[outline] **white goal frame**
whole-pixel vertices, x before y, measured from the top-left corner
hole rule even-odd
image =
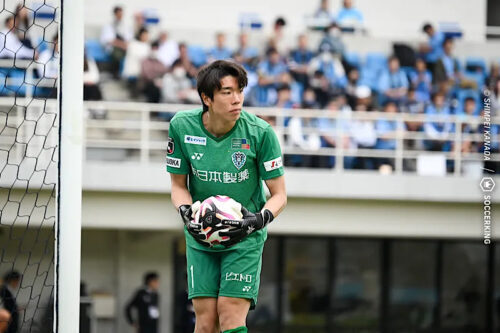
[[[83,93],[84,20],[84,0],[61,0],[60,7],[59,41],[60,49],[60,73],[58,82],[59,114],[59,175],[57,184],[55,249],[54,332],[61,333],[75,333],[79,331],[80,274],[81,218],[82,183]]]

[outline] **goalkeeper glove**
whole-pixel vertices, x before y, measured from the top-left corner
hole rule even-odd
[[[222,224],[230,226],[237,228],[235,229],[224,232],[220,232],[220,236],[228,236],[229,239],[220,243],[227,247],[231,246],[237,243],[247,236],[255,231],[263,228],[273,221],[274,217],[272,213],[269,209],[264,209],[260,212],[254,214],[242,206],[241,211],[243,215],[241,220],[223,220]]]
[[[199,209],[201,204],[199,201],[197,201],[191,205],[181,205],[178,210],[181,217],[185,226],[186,226],[187,230],[193,237],[197,242],[205,246],[210,246],[206,243],[202,241],[207,237],[201,233],[201,224],[194,223],[193,220],[195,215]]]

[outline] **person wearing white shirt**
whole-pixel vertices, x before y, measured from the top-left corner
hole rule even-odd
[[[35,51],[32,49],[25,46],[21,41],[16,33],[14,21],[14,16],[9,16],[5,21],[5,28],[0,31],[0,58],[33,59],[35,56]]]
[[[126,55],[124,61],[122,76],[124,78],[128,81],[131,91],[132,97],[136,97],[138,95],[137,86],[137,80],[141,72],[141,65],[143,60],[147,58],[151,50],[151,46],[148,42],[149,36],[149,31],[145,28],[141,28],[138,33],[135,39],[129,42]]]
[[[179,51],[179,47],[178,43],[170,38],[169,37],[167,32],[162,32],[159,37],[160,46],[158,52],[158,59],[167,67],[171,67],[174,62],[180,55]]]
[[[106,48],[111,57],[111,71],[116,78],[119,76],[120,64],[126,53],[128,43],[133,37],[133,30],[123,23],[123,9],[118,6],[113,9],[114,18],[113,22],[103,27],[100,39],[101,44]]]

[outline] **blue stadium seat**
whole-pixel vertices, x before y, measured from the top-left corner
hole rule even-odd
[[[95,40],[87,40],[85,43],[85,51],[88,57],[92,58],[97,62],[106,62],[110,61],[110,57],[103,46],[101,45],[99,41]]]
[[[0,96],[4,96],[8,94],[8,92],[5,88],[6,82],[6,77],[7,77],[4,71],[2,70],[0,70]]]
[[[365,65],[369,68],[376,69],[378,70],[383,69],[387,67],[387,56],[382,53],[378,53],[372,52],[366,54]]]
[[[207,62],[207,56],[205,51],[202,46],[193,45],[189,45],[188,48],[188,54],[191,60],[195,66],[199,67],[203,65]]]
[[[6,87],[11,94],[15,94],[17,96],[25,96],[26,94],[26,89],[27,87],[25,83],[24,85],[25,77],[25,70],[15,69],[9,72],[8,77],[9,81]]]
[[[457,99],[458,103],[456,109],[456,113],[459,114],[464,114],[463,110],[465,99],[471,97],[476,101],[476,108],[475,115],[478,115],[481,107],[479,94],[476,90],[470,89],[459,89],[457,93]]]
[[[472,71],[473,68],[479,68],[481,69],[483,74],[486,75],[488,71],[487,67],[487,63],[485,59],[480,57],[467,57],[465,61],[465,70],[468,71]]]
[[[357,68],[360,69],[361,65],[361,58],[359,54],[354,52],[345,52],[344,55],[344,57],[347,63],[352,66]]]

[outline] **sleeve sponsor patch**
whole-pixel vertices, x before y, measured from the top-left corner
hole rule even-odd
[[[277,158],[266,162],[264,162],[264,164],[265,170],[268,171],[268,172],[279,168],[282,167],[282,160],[281,156]]]
[[[177,158],[167,157],[167,166],[169,166],[175,168],[180,168],[181,164],[181,159]]]
[[[174,152],[175,147],[173,139],[170,137],[168,138],[167,149],[167,154],[173,154]]]

